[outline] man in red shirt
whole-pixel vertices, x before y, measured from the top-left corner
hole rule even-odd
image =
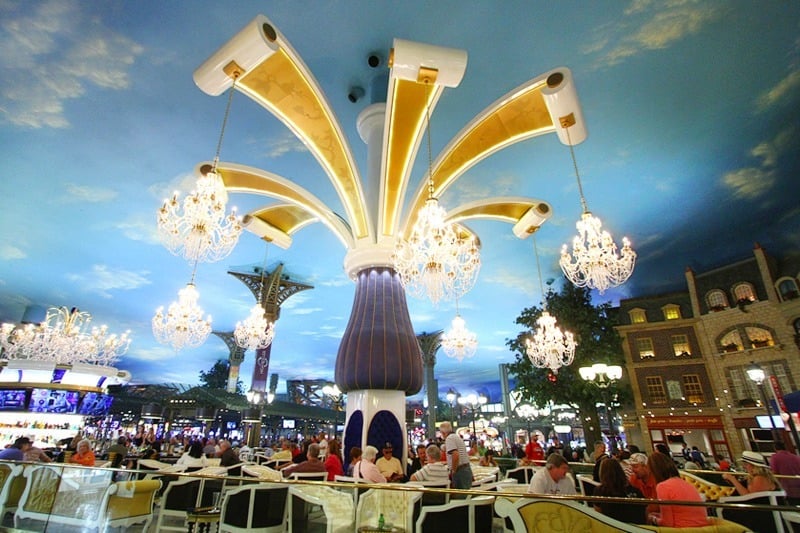
[[[780,478],[779,481],[787,494],[786,499],[790,505],[796,505],[800,504],[800,481],[797,477],[800,473],[800,456],[788,452],[783,441],[778,441],[775,443],[776,453],[771,456],[769,460],[769,466],[773,473],[780,475],[791,476],[796,476],[791,478]]]
[[[629,484],[640,491],[644,498],[652,499],[656,499],[656,481],[654,476],[647,465],[647,456],[642,453],[633,453],[628,461],[634,473],[629,477]],[[652,512],[659,512],[659,505],[655,504],[650,504],[647,509],[648,516]]]
[[[533,435],[531,439],[528,443],[525,449],[526,457],[527,461],[534,461],[538,463],[536,464],[541,464],[545,458],[544,451],[541,445],[539,444],[537,435]]]

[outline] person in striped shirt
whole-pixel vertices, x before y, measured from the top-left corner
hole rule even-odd
[[[432,481],[449,483],[449,471],[446,463],[441,461],[441,449],[434,444],[427,447],[426,452],[428,462],[419,470],[412,474],[410,481]]]

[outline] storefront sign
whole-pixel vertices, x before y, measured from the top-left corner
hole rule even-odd
[[[723,427],[722,420],[719,416],[674,416],[672,417],[658,417],[646,418],[649,428],[700,428]]]

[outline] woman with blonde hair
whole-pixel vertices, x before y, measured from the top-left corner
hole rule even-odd
[[[747,473],[746,481],[743,484],[734,474],[727,472],[722,475],[723,479],[733,485],[738,495],[745,495],[757,492],[763,492],[779,490],[782,488],[773,474],[767,466],[763,456],[757,452],[745,451],[741,457],[740,462]]]

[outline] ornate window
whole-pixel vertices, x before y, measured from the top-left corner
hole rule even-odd
[[[742,341],[741,336],[738,330],[733,330],[724,335],[720,340],[720,347],[721,351],[726,352],[732,352],[739,351],[744,349],[744,345]]]
[[[729,307],[728,300],[726,295],[724,291],[717,289],[707,292],[706,299],[708,307],[711,311],[720,311],[725,309]]]
[[[734,296],[736,301],[739,302],[747,301],[750,302],[756,301],[756,297],[754,289],[752,284],[746,282],[742,282],[734,286],[733,291]]]
[[[648,337],[641,337],[636,339],[636,346],[639,356],[643,359],[648,358],[652,358],[655,356],[654,352],[653,343],[652,339]]]
[[[675,304],[668,304],[662,308],[664,315],[665,320],[675,320],[681,318],[680,306]]]
[[[705,403],[702,385],[698,374],[688,374],[682,376],[684,390],[686,399],[689,403],[698,404]]]
[[[648,394],[650,399],[650,403],[657,405],[662,405],[667,403],[667,397],[662,378],[659,376],[650,376],[646,378],[646,382]]]
[[[688,336],[684,334],[679,334],[677,335],[671,335],[671,341],[674,355],[677,357],[687,357],[691,355],[690,347],[689,343]]]
[[[793,300],[800,297],[800,293],[796,281],[791,278],[784,278],[779,280],[776,285],[781,299],[783,301]]]
[[[744,328],[746,333],[751,348],[760,348],[774,345],[774,341],[771,332],[763,328],[752,326],[748,326]]]
[[[638,309],[631,309],[629,312],[629,316],[632,324],[645,323],[647,322],[646,317],[646,313],[644,309],[636,308]]]

